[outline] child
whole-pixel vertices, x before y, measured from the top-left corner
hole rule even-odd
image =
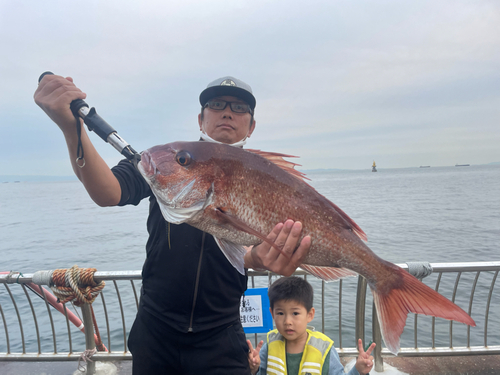
[[[330,375],[344,374],[344,370],[339,357],[333,345],[333,341],[324,334],[308,330],[307,325],[314,317],[315,310],[313,306],[313,290],[310,284],[304,279],[292,276],[293,277],[283,277],[274,282],[269,289],[270,309],[277,329],[268,333],[266,345],[261,341],[254,350],[249,339],[247,342],[250,348],[249,357],[249,362],[252,374],[264,375],[269,374],[297,375],[305,373]],[[375,346],[374,342],[365,353],[361,339],[358,341],[359,353],[356,364],[349,373],[351,375],[368,374],[373,366],[373,359],[370,355]]]

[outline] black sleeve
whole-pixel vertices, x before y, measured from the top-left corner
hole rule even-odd
[[[142,199],[149,197],[152,193],[148,184],[134,166],[128,160],[124,159],[119,162],[116,166],[111,169],[113,173],[119,182],[121,189],[121,198],[118,206],[122,206],[130,204],[138,205]]]

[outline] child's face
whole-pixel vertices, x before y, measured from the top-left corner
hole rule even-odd
[[[277,328],[280,333],[284,336],[286,340],[290,342],[304,340],[307,338],[307,334],[306,329],[309,322],[311,322],[314,317],[314,307],[308,312],[304,306],[296,301],[290,300],[281,300],[274,303],[274,308],[271,312]]]

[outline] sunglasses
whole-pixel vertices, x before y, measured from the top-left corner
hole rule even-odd
[[[247,113],[253,114],[253,112],[249,105],[245,103],[237,102],[230,102],[222,100],[216,99],[218,100],[211,100],[207,102],[204,106],[204,108],[209,108],[213,110],[221,111],[225,109],[227,106],[229,104],[232,111],[236,113]]]

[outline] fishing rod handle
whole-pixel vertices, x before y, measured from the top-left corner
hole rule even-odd
[[[70,108],[74,115],[83,118],[81,119],[85,119],[86,115],[88,114],[88,110],[89,106],[84,100],[80,99],[76,99],[71,102],[70,107]],[[40,75],[39,79],[38,80],[38,84],[42,80],[44,76],[49,75],[54,75],[54,73],[50,71],[46,71]]]
[[[115,129],[110,125],[100,116],[99,116],[94,108],[89,109],[89,105],[82,99],[76,99],[71,102],[70,108],[75,117],[79,117],[83,119],[89,130],[94,132],[106,142],[111,144],[112,146],[129,160],[137,164],[138,160],[140,160],[140,156],[123,138],[119,136]],[[47,71],[40,75],[38,82],[42,80],[45,75],[52,75],[55,73]]]

